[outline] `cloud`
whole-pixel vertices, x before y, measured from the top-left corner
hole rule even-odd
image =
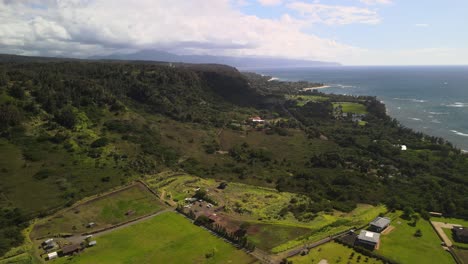
[[[266,6],[272,6],[279,5],[283,3],[283,0],[257,0],[261,5]]]
[[[384,4],[391,4],[392,2],[392,0],[361,0],[359,1],[367,5],[371,5]]]
[[[367,8],[361,8],[352,6],[330,5],[326,5],[318,3],[293,2],[286,5],[288,8],[297,12],[311,23],[322,23],[330,25],[344,25],[356,23],[367,24],[378,24],[381,20],[376,11],[371,10]]]
[[[117,0],[112,1],[100,0],[51,0],[39,1],[35,0],[15,1],[0,0],[0,52],[39,55],[70,56],[81,57],[119,52],[130,52],[145,49],[158,49],[183,54],[202,54],[244,56],[248,55],[327,60],[336,60],[342,55],[357,52],[358,48],[302,32],[305,21],[286,15],[276,19],[265,19],[241,13],[232,0],[209,0],[197,1],[175,0],[141,0],[137,1]],[[350,18],[340,17],[339,22],[343,22]]]

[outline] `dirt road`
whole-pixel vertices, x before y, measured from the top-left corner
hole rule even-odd
[[[447,247],[451,247],[452,246],[452,242],[443,230],[442,228],[452,229],[454,227],[459,226],[461,225],[445,223],[441,222],[435,222],[431,221],[431,223],[434,227],[439,235],[442,239]]]

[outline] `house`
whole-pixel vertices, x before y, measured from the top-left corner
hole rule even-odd
[[[456,241],[464,243],[468,243],[468,227],[464,227],[456,226],[458,227],[453,227],[452,231],[455,239]]]
[[[249,118],[250,121],[254,123],[263,123],[266,121],[260,118],[262,117],[256,116]]]
[[[370,221],[370,225],[369,230],[377,232],[381,232],[390,225],[391,219],[386,217],[376,217],[371,223]]]
[[[73,244],[71,245],[70,245],[63,247],[61,251],[61,255],[65,256],[66,255],[72,255],[72,254],[80,252],[82,250],[81,245],[77,244]]]
[[[357,238],[356,243],[358,243],[360,245],[373,250],[379,244],[380,240],[380,233],[377,233],[366,230],[361,230],[361,231]]]
[[[48,253],[47,255],[47,259],[50,260],[58,258],[58,256],[57,252],[51,252],[53,253]]]

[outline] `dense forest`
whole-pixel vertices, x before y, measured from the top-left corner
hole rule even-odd
[[[311,198],[307,201],[293,201],[283,210],[292,212],[299,220],[308,221],[319,211],[336,209],[349,212],[359,203],[384,203],[390,208],[411,208],[426,216],[428,211],[438,211],[451,215],[468,217],[468,158],[442,139],[418,133],[404,127],[386,115],[385,106],[375,98],[324,94],[316,91],[302,92],[292,89],[289,82],[280,90],[281,82],[275,82],[275,88],[270,92],[263,79],[253,74],[241,74],[234,68],[221,65],[198,65],[158,63],[115,62],[19,59],[9,57],[0,60],[0,211],[0,256],[24,240],[20,232],[31,218],[44,216],[79,199],[131,181],[145,174],[153,174],[166,170],[180,170],[200,176],[274,187],[279,190],[304,194]],[[337,102],[362,105],[366,113],[359,116],[343,113]],[[253,125],[248,119],[253,116],[259,116],[268,122]],[[300,104],[291,94],[315,99]],[[402,150],[401,145],[407,146],[408,150]]]

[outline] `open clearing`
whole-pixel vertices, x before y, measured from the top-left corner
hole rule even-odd
[[[37,238],[59,234],[74,234],[92,231],[108,227],[120,223],[134,219],[138,217],[159,211],[165,208],[161,201],[145,188],[140,182],[127,188],[80,203],[75,206],[70,208],[55,215],[51,218],[38,223],[31,234],[32,238]],[[86,225],[91,222],[95,223],[95,227],[87,228]]]
[[[295,264],[301,264],[318,263],[322,260],[325,260],[329,263],[347,263],[352,264],[356,263],[379,264],[384,262],[377,259],[365,256],[353,250],[353,249],[334,242],[330,242],[318,247],[311,250],[307,255],[303,256],[298,255],[289,259]]]
[[[67,258],[62,258],[51,263],[98,263],[102,264],[109,263],[113,264],[118,263],[238,263],[254,263],[256,260],[245,252],[236,248],[222,240],[212,235],[205,230],[193,224],[182,216],[172,212],[168,212],[141,223],[101,236],[97,239],[98,245],[85,251],[78,256]]]
[[[342,112],[345,113],[368,114],[366,113],[368,113],[365,105],[359,103],[345,102],[334,102],[333,105],[334,108],[341,106],[342,108]]]
[[[449,263],[454,263],[452,256],[441,247],[441,241],[431,226],[429,222],[422,219],[418,221],[414,227],[409,225],[412,221],[405,220],[400,217],[401,212],[396,212],[392,217],[392,224],[395,228],[391,233],[381,236],[381,241],[379,250],[376,250],[376,253],[403,264],[420,263],[436,263],[440,264]],[[414,234],[419,228],[422,233],[422,237],[415,237]]]
[[[325,101],[329,100],[329,98],[324,96],[316,95],[286,95],[287,99],[294,100],[296,100],[298,106],[304,106],[306,103],[311,102],[318,102]]]

